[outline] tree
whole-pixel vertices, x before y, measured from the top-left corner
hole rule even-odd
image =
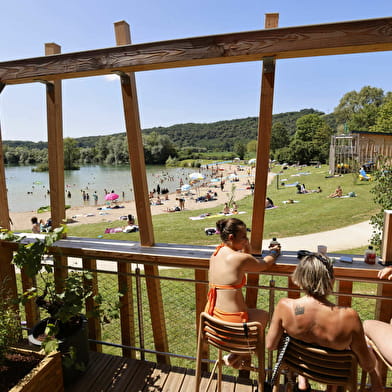
[[[271,139],[270,146],[271,151],[275,152],[278,149],[289,146],[290,138],[288,130],[284,125],[284,124],[280,122],[277,122],[273,124],[272,129]]]
[[[65,138],[64,141],[64,169],[67,170],[79,170],[79,166],[75,163],[78,161],[79,157],[79,148],[78,148],[76,140],[71,138]]]
[[[257,140],[252,140],[247,143],[247,152],[250,153],[255,153],[257,150]]]
[[[380,158],[379,165],[379,170],[375,171],[372,175],[374,182],[374,186],[370,191],[374,196],[373,198],[375,203],[380,207],[380,211],[371,217],[370,221],[374,228],[373,234],[371,238],[371,243],[376,246],[379,250],[381,246],[382,230],[383,230],[384,210],[392,210],[392,195],[391,191],[392,187],[392,165],[384,158]]]
[[[340,101],[338,106],[334,110],[334,114],[339,125],[342,124],[350,131],[356,130],[359,131],[368,131],[370,127],[374,125],[376,120],[378,108],[384,101],[384,93],[382,89],[368,86],[364,86],[359,92],[355,91],[352,91],[345,94]]]
[[[302,164],[308,164],[313,160],[325,162],[328,156],[331,130],[322,115],[314,114],[309,114],[304,116],[303,116],[297,120],[297,130],[292,141],[291,141],[290,146],[291,154],[290,161],[294,162],[298,162]]]
[[[375,125],[370,129],[372,133],[373,132],[392,133],[392,95],[388,95],[388,99],[386,99],[384,103],[379,109]]]
[[[245,144],[241,141],[239,141],[237,140],[234,145],[234,151],[237,156],[242,160],[243,160],[246,152],[246,148]]]
[[[172,157],[177,157],[177,151],[174,145],[171,141],[167,135],[160,135],[156,132],[152,132],[148,135],[145,135],[143,139],[143,143],[145,158],[146,163],[157,164],[164,164],[170,155]]]

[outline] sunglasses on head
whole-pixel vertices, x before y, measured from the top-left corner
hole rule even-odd
[[[332,268],[331,267],[331,265],[328,259],[325,257],[317,253],[308,251],[306,250],[299,250],[297,253],[297,257],[300,261],[303,257],[311,256],[316,258],[323,263],[324,266],[328,269]]]

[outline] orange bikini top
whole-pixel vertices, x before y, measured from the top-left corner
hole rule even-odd
[[[208,293],[207,312],[208,314],[212,315],[215,307],[216,299],[216,293],[217,289],[234,289],[234,290],[242,288],[246,283],[246,276],[244,275],[242,280],[241,283],[233,285],[223,285],[210,283],[209,286],[210,288]],[[222,244],[218,245],[213,255],[216,256],[220,249],[226,245],[223,242]]]

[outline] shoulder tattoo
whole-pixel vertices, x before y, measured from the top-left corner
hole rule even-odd
[[[304,310],[305,308],[306,307],[297,305],[296,307],[295,305],[295,315],[299,315],[304,314]]]

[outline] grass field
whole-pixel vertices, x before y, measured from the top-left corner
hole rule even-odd
[[[264,239],[268,239],[274,236],[280,238],[300,235],[335,229],[368,220],[378,210],[374,203],[370,191],[372,187],[372,182],[361,182],[356,174],[347,174],[340,177],[328,178],[328,167],[324,164],[321,168],[309,167],[297,169],[291,168],[276,176],[268,189],[268,195],[278,208],[265,211]],[[203,213],[209,213],[216,216],[223,208],[219,207],[173,213],[165,213],[153,216],[154,235],[156,243],[176,243],[202,245],[214,244],[218,241],[216,236],[206,236],[204,231],[205,227],[214,227],[217,217],[211,217],[201,220],[192,220],[188,217],[197,216]],[[124,222],[114,221],[101,223],[75,226],[69,225],[69,235],[73,236],[110,238],[120,240],[139,241],[139,233],[126,233],[104,234],[104,228],[122,226]],[[250,227],[253,207],[253,195],[238,201],[239,210],[246,212],[238,216]],[[316,189],[319,185],[323,191],[319,193],[297,194],[297,187],[281,185],[282,179],[286,179],[285,183],[290,184],[298,181],[305,184],[307,189]],[[341,184],[344,194],[355,192],[358,197],[336,199],[326,198],[334,189]],[[284,204],[283,201],[291,199],[299,202],[292,204]],[[282,168],[277,166],[272,171],[276,173]],[[222,206],[229,197],[229,191],[226,200],[222,199]],[[240,181],[237,186],[243,186]]]

